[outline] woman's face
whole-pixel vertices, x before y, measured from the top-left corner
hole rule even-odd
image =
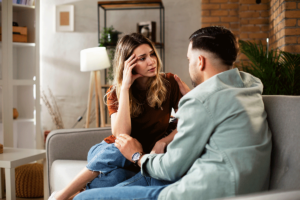
[[[143,44],[139,46],[133,51],[133,54],[135,54],[137,59],[136,64],[136,65],[133,69],[133,73],[137,73],[142,75],[145,77],[152,77],[156,75],[157,73],[157,58],[153,49],[147,44]]]

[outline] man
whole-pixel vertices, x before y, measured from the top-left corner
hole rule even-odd
[[[180,101],[178,111],[175,116],[178,120],[177,133],[172,142],[168,145],[166,154],[142,154],[143,149],[138,141],[125,134],[117,138],[116,145],[127,159],[137,163],[141,168],[141,173],[115,187],[96,189],[84,192],[74,198],[76,199],[150,199],[210,199],[262,191],[268,188],[271,147],[271,133],[267,123],[261,93],[262,95],[263,86],[260,80],[248,74],[232,68],[238,53],[238,46],[235,36],[227,29],[220,27],[206,27],[198,30],[190,36],[190,42],[187,55],[189,62],[189,74],[195,87],[191,92],[179,78],[175,77],[179,84],[181,91],[185,95]]]

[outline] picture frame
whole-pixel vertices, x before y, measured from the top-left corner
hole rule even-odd
[[[145,22],[141,22],[137,23],[137,33],[140,33],[149,39],[153,42],[155,43],[156,41],[156,22],[151,21],[147,21]]]
[[[70,32],[74,31],[74,5],[57,5],[56,8],[56,32]]]

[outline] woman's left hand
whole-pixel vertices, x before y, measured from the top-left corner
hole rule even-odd
[[[165,149],[167,145],[167,143],[161,140],[159,140],[159,142],[158,140],[150,153],[151,154],[161,154],[165,153]]]
[[[126,134],[120,134],[115,141],[115,145],[120,151],[123,155],[124,157],[130,161],[132,161],[132,157],[134,153],[139,152],[143,152],[143,149],[141,143],[137,140]]]

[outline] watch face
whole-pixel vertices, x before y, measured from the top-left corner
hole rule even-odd
[[[137,152],[133,154],[132,159],[134,161],[135,161],[139,160],[140,156],[140,154],[141,153]]]

